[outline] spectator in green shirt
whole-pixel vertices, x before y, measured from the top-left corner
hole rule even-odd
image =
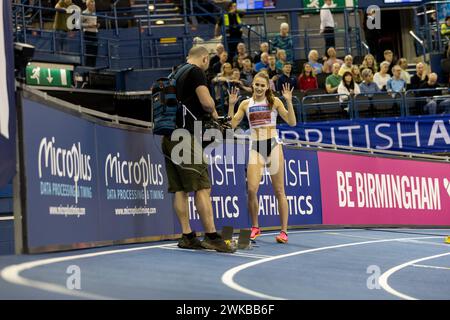
[[[332,69],[332,74],[327,77],[326,80],[326,89],[327,93],[331,94],[335,94],[337,91],[339,85],[342,80],[342,78],[339,74],[339,73],[341,66],[338,62],[337,62],[333,64]]]

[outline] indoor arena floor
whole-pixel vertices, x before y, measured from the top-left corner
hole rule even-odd
[[[279,244],[275,242],[275,232],[262,233],[251,250],[241,250],[234,254],[226,254],[213,251],[179,249],[174,241],[117,246],[48,254],[5,256],[0,257],[0,299],[141,299],[176,300],[307,299],[450,299],[450,244],[443,243],[445,236],[450,234],[450,229],[333,229],[329,230],[297,230],[289,232],[289,244]],[[73,268],[79,270],[79,283],[82,288],[71,290],[67,287]]]

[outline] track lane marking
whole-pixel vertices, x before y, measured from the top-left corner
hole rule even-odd
[[[413,260],[394,267],[390,269],[381,275],[379,279],[379,283],[382,288],[389,293],[403,299],[408,300],[418,300],[417,298],[404,294],[394,289],[389,285],[388,280],[392,275],[400,270],[412,265],[423,261],[430,260],[438,258],[445,256],[450,255],[450,251],[446,253],[440,254],[426,257]]]
[[[310,253],[323,251],[333,249],[349,247],[369,244],[391,242],[407,239],[413,240],[420,239],[427,239],[442,238],[439,236],[435,236],[431,237],[425,237],[403,238],[386,239],[369,241],[350,243],[305,250],[280,255],[243,264],[232,268],[227,271],[222,275],[221,279],[224,284],[232,289],[237,291],[241,293],[247,294],[259,298],[269,300],[286,300],[286,298],[268,295],[257,291],[246,288],[240,285],[234,281],[234,277],[240,272],[246,269],[265,263],[294,256]]]

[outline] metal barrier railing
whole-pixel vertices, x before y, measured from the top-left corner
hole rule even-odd
[[[352,104],[353,118],[363,118],[381,116],[387,117],[390,116],[399,117],[405,115],[404,108],[403,100],[403,96],[401,93],[397,93],[379,92],[381,93],[365,94],[360,94],[352,97]]]
[[[97,18],[114,23],[131,19],[136,22],[138,30],[136,37],[124,39],[104,36],[98,36],[97,41],[98,50],[97,59],[105,61],[98,67],[115,68],[120,68],[113,63],[120,61],[129,60],[140,61],[140,65],[131,65],[128,67],[147,68],[157,68],[161,67],[161,59],[174,58],[177,63],[182,63],[187,54],[189,44],[193,43],[194,34],[185,34],[176,38],[175,43],[160,43],[160,37],[143,36],[141,31],[148,23],[147,18],[119,17],[113,17],[106,15],[96,14]],[[40,25],[32,26],[28,26],[26,21],[22,20],[22,25],[16,23],[15,34],[15,41],[30,43],[34,40],[40,40],[42,43],[51,42],[47,47],[41,45],[37,47],[37,52],[79,56],[82,62],[89,55],[84,52],[86,41],[81,30],[77,30],[66,32],[46,29],[42,29]],[[139,53],[131,57],[123,56],[120,52],[120,48],[129,46],[130,42],[139,47]],[[40,7],[25,5],[20,5],[20,9],[23,11],[27,8],[31,8],[48,11],[54,13],[61,10],[50,8]],[[176,53],[169,53],[159,54],[158,51],[163,45],[165,49],[175,48]],[[172,15],[161,15],[157,17],[162,19],[170,17]],[[114,33],[117,37],[119,28],[113,27]],[[34,39],[33,40],[32,34],[38,34],[42,36]],[[111,23],[104,23],[108,29]],[[148,34],[151,35],[151,28],[148,28]],[[146,53],[150,50],[150,54]]]
[[[324,94],[322,95],[307,95],[303,97],[301,106],[302,112],[302,121],[307,123],[311,117],[317,121],[325,121],[329,119],[339,120],[340,119],[352,119],[352,105],[348,95],[340,94]]]
[[[52,19],[46,19],[43,14],[50,15],[54,15],[58,11],[63,12],[62,10],[48,7],[43,7],[41,0],[35,5],[29,5],[24,2],[17,3],[13,3],[13,7],[15,26],[15,33],[16,39],[24,42],[28,42],[29,33],[44,32],[53,32],[53,30],[46,29],[46,23],[52,21]],[[155,0],[147,0],[144,16],[133,17],[133,13],[142,11],[142,9],[132,9],[122,10],[117,7],[118,0],[112,2],[111,12],[96,13],[97,19],[104,22],[104,27],[108,30],[113,30],[117,37],[120,33],[121,29],[120,27],[121,21],[134,21],[134,25],[141,29],[145,26],[148,36],[154,36],[153,27],[151,21],[152,16],[148,6],[151,2],[155,3]],[[265,41],[268,39],[267,26],[267,11],[256,11],[246,12],[246,16],[261,15],[262,22],[257,25],[248,24],[243,27],[247,29],[246,39],[251,49],[252,40],[256,38],[258,42]],[[188,9],[192,12],[189,13],[185,4],[185,0],[183,0],[183,13],[176,16],[184,19],[184,33],[187,39],[191,39],[196,36],[189,30],[187,21],[188,17],[217,17],[217,20],[223,16],[223,11],[192,14],[193,6]],[[358,27],[356,31],[348,36],[346,32],[336,33],[338,39],[342,38],[344,41],[343,49],[347,52],[354,49],[361,50],[358,46],[353,46],[353,44],[361,44],[357,41],[360,31]],[[314,47],[310,45],[312,39],[323,36],[316,33],[310,35],[302,31],[301,35],[306,46],[300,48],[307,55],[308,51]],[[318,12],[317,10],[305,9],[273,10],[269,12],[275,14],[280,12],[301,14],[305,12]],[[336,11],[343,12],[346,19],[344,29],[348,30],[349,14],[356,11],[355,9],[343,8],[335,8]],[[80,52],[76,55],[80,55],[83,62],[85,54],[82,52],[84,47],[84,40],[80,38]],[[158,15],[158,19],[165,19],[173,17],[173,15]],[[226,31],[223,23],[221,31],[223,37],[226,37]],[[180,63],[185,56],[184,51],[180,53]],[[30,18],[26,18],[26,11],[31,10],[31,14]],[[121,17],[118,13],[127,13],[131,16]],[[145,56],[135,57],[135,59],[145,60]],[[108,62],[116,58],[108,56]],[[141,41],[141,33],[138,38],[133,40]],[[295,38],[296,31],[291,31]],[[158,57],[155,59],[162,59],[165,57]],[[354,14],[356,22],[357,14]],[[39,21],[35,21],[37,16]],[[155,34],[155,38],[160,38]],[[139,45],[143,48],[143,43]],[[257,31],[258,27],[262,30]],[[58,35],[52,38],[58,38]],[[199,7],[198,3],[195,7]],[[184,38],[183,44],[186,42]],[[299,47],[293,49],[299,49]]]
[[[450,89],[446,87],[439,87],[435,89],[425,89],[409,90],[405,92],[404,97],[404,113],[406,116],[413,115],[420,115],[426,112],[430,114],[443,113],[450,114]]]
[[[420,38],[424,40],[421,45],[425,54],[428,53],[435,52],[442,53],[449,40],[448,38],[441,35],[441,24],[446,22],[439,21],[439,12],[448,13],[447,8],[450,3],[450,1],[433,1],[414,7],[414,18],[415,32]],[[441,18],[445,19],[445,15]],[[432,13],[435,16],[432,18]]]

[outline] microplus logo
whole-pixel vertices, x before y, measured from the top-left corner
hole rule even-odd
[[[56,176],[62,178],[66,177],[73,180],[76,186],[79,180],[86,181],[91,181],[92,177],[91,160],[91,156],[82,153],[81,144],[80,142],[74,143],[70,149],[61,148],[56,146],[56,141],[53,136],[51,140],[47,140],[47,138],[43,138],[40,143],[38,158],[39,163],[38,164],[39,178],[42,179],[43,173],[43,169],[50,168],[50,172],[52,176]]]
[[[153,163],[151,161],[150,155],[143,156],[137,161],[128,161],[120,159],[120,153],[114,154],[108,154],[105,163],[104,171],[105,173],[105,183],[108,187],[112,179],[112,181],[117,184],[132,185],[137,185],[142,187],[144,191],[144,195],[145,203],[147,203],[147,186],[152,185],[159,186],[163,185],[162,165]]]

